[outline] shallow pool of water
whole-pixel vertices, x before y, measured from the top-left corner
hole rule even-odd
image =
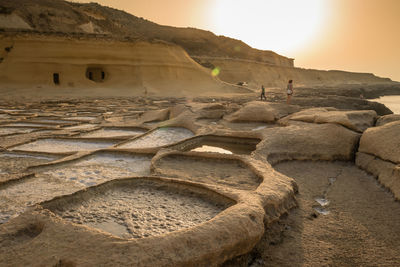
[[[323,207],[327,206],[328,204],[329,206],[330,201],[327,199],[323,197],[319,197],[315,198],[315,201]]]
[[[217,136],[209,135],[211,136],[199,136],[186,141],[178,145],[178,150],[188,151],[207,152],[211,152],[227,154],[241,154],[248,155],[252,153],[255,149],[260,140],[255,138],[241,138],[237,137]]]
[[[330,213],[331,212],[323,207],[319,206],[315,206],[314,209],[315,211],[322,215],[329,215]]]
[[[201,146],[196,148],[191,150],[191,151],[198,152],[211,152],[225,154],[234,154],[230,151],[219,147],[204,145]]]
[[[212,152],[230,154],[242,154],[249,155],[253,151],[256,149],[256,141],[252,143],[238,143],[225,141],[218,141],[208,140],[204,142],[203,141],[202,146],[200,147],[195,148],[195,151],[200,151],[196,149],[200,149],[201,151],[210,150],[207,152]],[[201,147],[204,147],[203,150]]]
[[[42,139],[29,143],[17,146],[12,148],[12,150],[17,150],[30,151],[52,153],[64,153],[80,151],[84,151],[101,149],[109,147],[115,144],[115,142],[109,141],[92,141],[72,139]]]
[[[183,140],[194,136],[194,134],[189,130],[185,128],[177,127],[168,127],[164,128],[160,128],[144,136],[129,142],[123,144],[118,147],[121,148],[144,148],[159,147],[169,145]]]

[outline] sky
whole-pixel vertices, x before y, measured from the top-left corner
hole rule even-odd
[[[94,0],[88,1],[78,0],[75,2],[94,2],[126,11],[136,16],[141,17],[159,24],[180,27],[192,27],[211,31],[218,35],[222,35],[241,40],[255,48],[265,50],[271,50],[288,57],[294,58],[296,67],[328,70],[333,69],[358,72],[366,72],[400,81],[400,0],[145,0]]]

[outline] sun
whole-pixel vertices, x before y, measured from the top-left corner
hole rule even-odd
[[[252,47],[265,50],[272,50],[279,53],[287,54],[291,54],[310,44],[318,35],[322,31],[329,12],[329,2],[332,0],[214,0],[213,9],[211,16],[211,26],[216,34],[223,35],[244,41]]]

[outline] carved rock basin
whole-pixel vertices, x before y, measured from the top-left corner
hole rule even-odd
[[[155,236],[191,227],[209,220],[233,204],[235,202],[212,191],[182,184],[165,182],[158,180],[134,179],[125,180],[117,180],[84,190],[68,196],[61,197],[41,204],[44,208],[48,209],[68,221],[78,224],[83,224],[112,234],[124,238],[137,238]]]

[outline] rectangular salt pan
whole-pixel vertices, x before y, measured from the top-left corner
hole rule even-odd
[[[38,129],[32,128],[25,128],[11,127],[7,128],[9,127],[5,128],[0,128],[0,135],[18,134],[21,133],[29,133]]]
[[[80,116],[76,117],[67,117],[62,119],[73,121],[77,120],[78,121],[91,121],[97,119],[97,117],[85,116]]]
[[[10,153],[2,153],[4,154],[0,154],[0,157],[15,158],[30,158],[40,160],[45,160],[50,161],[55,160],[60,157],[48,155],[43,155],[39,154],[39,155],[32,154],[28,154]]]
[[[115,144],[114,142],[93,142],[77,140],[59,139],[42,139],[33,142],[14,147],[12,150],[18,150],[31,151],[51,153],[63,153],[80,151],[95,150],[106,148],[111,146]]]
[[[97,127],[97,125],[91,124],[81,124],[81,125],[66,127],[62,129],[71,130],[84,130],[93,128]]]
[[[138,129],[134,130],[122,129],[101,129],[88,133],[82,134],[81,137],[90,138],[94,138],[111,137],[130,136],[134,136],[142,134],[146,131],[144,130]]]
[[[173,127],[168,128],[160,128],[144,136],[130,142],[121,145],[119,148],[144,148],[159,147],[169,145],[186,139],[194,136],[194,134],[189,130],[185,128]]]
[[[84,188],[84,186],[67,180],[63,180],[45,176],[32,178],[20,183],[16,183],[6,188],[0,189],[0,224],[6,222],[11,218],[16,216],[24,211],[26,207],[43,201],[49,200],[57,196],[74,193]]]
[[[53,167],[49,170],[44,171],[43,174],[51,176],[60,179],[73,181],[87,186],[91,186],[111,180],[119,178],[140,175],[149,175],[150,173],[151,156],[141,155],[122,155],[107,153],[86,157],[74,162],[56,166]]]
[[[77,123],[69,120],[53,119],[44,119],[38,118],[34,120],[34,122],[39,123],[43,123],[60,124],[68,124]]]
[[[0,174],[4,174],[17,173],[25,170],[25,168],[36,165],[43,164],[57,159],[60,157],[48,156],[50,155],[34,154],[29,154],[13,153],[7,152],[0,154]]]
[[[27,127],[25,126],[30,127],[54,127],[54,125],[46,124],[42,123],[28,122],[15,122],[17,123],[13,123],[5,125],[3,126],[12,126]]]

